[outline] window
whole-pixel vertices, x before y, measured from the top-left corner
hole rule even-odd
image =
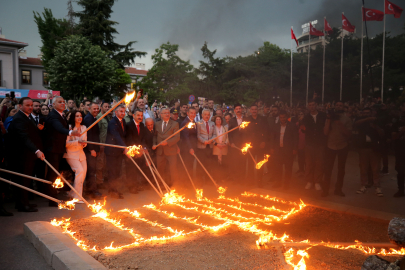
[[[22,70],[21,72],[22,84],[32,84],[31,77],[32,79],[31,75],[31,71],[29,70]]]
[[[49,85],[49,81],[48,74],[47,72],[43,72],[43,85],[49,86],[47,85]]]

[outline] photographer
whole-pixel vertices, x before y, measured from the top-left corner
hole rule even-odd
[[[335,109],[328,112],[326,122],[325,121],[324,133],[327,137],[327,146],[325,152],[325,168],[324,177],[322,185],[323,192],[320,196],[324,197],[328,196],[330,185],[331,176],[333,169],[336,157],[338,157],[338,171],[337,180],[335,186],[334,195],[345,197],[345,195],[342,191],[343,183],[345,172],[345,168],[348,152],[349,140],[351,136],[352,122],[345,114],[343,108],[343,102],[339,101],[335,103]]]

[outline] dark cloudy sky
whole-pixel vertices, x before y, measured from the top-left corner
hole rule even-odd
[[[145,63],[148,69],[152,66],[151,57],[155,49],[163,43],[168,41],[179,45],[179,55],[185,60],[190,59],[192,64],[197,64],[201,57],[200,49],[206,40],[210,49],[217,49],[217,56],[234,56],[251,54],[266,41],[276,44],[283,48],[290,48],[290,27],[293,26],[297,36],[302,35],[301,25],[310,20],[318,20],[317,29],[323,30],[323,19],[325,15],[333,28],[341,25],[341,12],[343,12],[356,27],[359,34],[361,30],[361,0],[206,0],[118,0],[113,8],[112,20],[118,21],[116,41],[122,44],[132,40],[138,41],[134,48],[148,53],[147,57],[135,60],[141,63]],[[29,43],[27,50],[28,56],[35,57],[40,53],[41,42],[36,25],[33,20],[33,11],[43,12],[44,7],[52,9],[55,17],[61,18],[67,16],[67,0],[0,0],[0,25],[6,38]],[[405,14],[399,19],[394,19],[392,15],[387,15],[387,30],[394,34],[402,33],[405,21]],[[368,22],[370,36],[383,32],[383,22]],[[384,0],[365,0],[366,7],[384,10]],[[405,0],[393,0],[391,1],[405,8]],[[79,10],[78,6],[74,5],[75,10]]]

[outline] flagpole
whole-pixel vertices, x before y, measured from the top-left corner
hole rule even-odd
[[[362,20],[361,43],[361,65],[360,82],[360,102],[361,104],[362,96],[363,78],[363,36],[364,20],[363,15],[364,17],[364,9],[363,11],[364,6],[363,5],[361,10],[362,14]]]
[[[322,90],[322,104],[324,104],[324,93],[325,77],[325,55],[326,39],[326,32],[324,28],[323,34],[324,33],[323,56],[323,73]],[[326,17],[324,17],[324,20],[326,20]]]
[[[309,30],[308,32],[309,36],[308,53],[308,59],[307,76],[307,81],[306,98],[306,105],[308,105],[308,100],[309,84],[309,75],[310,59],[310,49],[311,51],[310,45],[311,39],[310,26],[311,22],[309,22]]]
[[[291,67],[290,84],[290,107],[292,108],[293,104],[292,106],[292,90],[293,76],[292,78],[293,70],[293,41],[291,38]],[[292,32],[293,30],[293,25],[291,28]]]
[[[342,75],[343,69],[343,37],[344,39],[343,32],[343,25],[342,23],[341,39],[341,70],[340,87],[340,100],[342,100],[342,79],[343,73]],[[341,13],[344,15],[344,12]]]
[[[384,21],[383,38],[383,46],[382,63],[382,77],[381,94],[381,102],[383,102],[384,83],[384,70],[385,52],[385,41],[386,17],[386,7],[385,0],[384,1]]]

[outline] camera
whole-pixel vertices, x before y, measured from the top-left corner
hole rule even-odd
[[[13,99],[15,98],[15,93],[16,92],[12,91],[10,93],[10,98]]]

